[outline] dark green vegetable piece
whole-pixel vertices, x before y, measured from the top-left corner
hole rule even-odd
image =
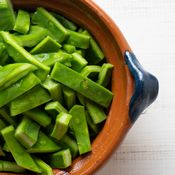
[[[76,141],[67,134],[65,134],[61,140],[57,141],[57,142],[61,147],[65,149],[68,148],[70,149],[72,156],[72,158],[75,158],[77,156],[78,152],[78,147]]]
[[[25,169],[19,166],[14,162],[0,160],[0,172],[10,172],[21,173],[25,172]]]
[[[51,78],[69,87],[83,95],[88,98],[101,105],[101,106],[108,107],[110,104],[113,98],[113,96],[112,92],[89,79],[85,77],[84,77],[79,73],[57,62],[54,67],[51,73]]]
[[[37,142],[38,138],[39,130],[40,130],[40,126],[36,123],[30,119],[24,116],[22,120],[19,124],[17,128],[16,127],[15,135],[16,139],[26,148],[30,148],[31,147]]]
[[[0,117],[4,119],[8,124],[15,126],[17,125],[15,120],[12,118],[11,117],[8,113],[7,109],[3,107],[4,108],[0,108]]]
[[[91,132],[92,130],[94,134],[97,135],[99,133],[100,129],[101,129],[99,125],[95,124],[94,123],[91,118],[91,117],[88,112],[89,111],[85,111],[86,117],[87,122],[89,127],[91,130]]]
[[[66,18],[58,14],[52,12],[53,16],[66,28],[70,30],[76,31],[77,27],[75,24]]]
[[[39,124],[44,127],[48,126],[51,122],[51,118],[46,112],[41,110],[37,108],[24,112],[24,116],[25,115],[35,121]]]
[[[98,78],[97,83],[98,83],[103,86],[105,87],[109,84],[111,77],[112,71],[114,66],[112,64],[108,63],[104,63],[101,68]]]
[[[57,151],[61,149],[58,145],[54,142],[46,135],[41,131],[40,130],[38,137],[38,139],[35,145],[34,145],[26,151],[28,151],[30,153],[48,153]]]
[[[55,123],[53,130],[51,134],[51,136],[57,139],[58,140],[60,140],[66,133],[68,129],[70,121],[71,121],[72,116],[69,114],[61,112],[61,113],[57,115]]]
[[[86,57],[85,57],[87,60],[89,64],[97,64],[104,59],[104,55],[101,49],[97,43],[89,33],[87,30],[83,31],[82,33],[90,37],[90,42],[89,47],[86,51]]]
[[[2,30],[7,31],[12,30],[14,26],[15,22],[15,15],[13,9],[12,4],[10,0],[1,0],[0,3],[0,31]]]
[[[80,50],[76,50],[76,53],[80,54],[82,57],[85,57],[85,53],[86,49],[78,49]],[[86,59],[86,61],[87,61],[87,60]]]
[[[3,146],[3,150],[7,152],[11,152],[10,151],[6,143],[6,141]]]
[[[12,63],[14,64],[9,64],[0,69],[0,90],[2,90],[6,88],[16,82],[20,79],[25,76],[30,72],[36,70],[36,67],[34,65],[26,63]]]
[[[34,55],[35,58],[39,61],[48,66],[52,66],[57,62],[59,62],[69,67],[71,67],[71,63],[72,55],[65,52],[61,50],[60,50],[56,53],[46,53]]]
[[[42,86],[48,90],[51,96],[54,101],[58,101],[63,102],[62,91],[62,85],[59,83],[53,80],[49,77],[42,83]]]
[[[86,49],[89,47],[90,37],[84,34],[69,30],[67,30],[69,34],[69,36],[67,40],[66,41],[67,44],[73,45],[79,48]]]
[[[95,125],[96,124],[100,123],[105,120],[107,116],[106,115],[102,108],[102,107],[99,106],[93,102],[88,100],[86,100],[86,106],[89,113]]]
[[[31,26],[28,34],[22,35],[13,35],[13,37],[17,42],[20,46],[25,47],[33,47],[37,44],[48,35],[48,30],[42,27],[35,25],[33,26]]]
[[[33,88],[26,93],[18,97],[14,100],[10,102],[10,110],[11,116],[15,116],[29,110],[39,106],[51,100],[51,98],[45,89],[44,90],[41,86],[37,86]]]
[[[8,54],[5,47],[4,43],[0,42],[0,65],[3,66],[7,64],[5,63],[7,63],[9,59]]]
[[[76,105],[72,107],[69,113],[73,116],[72,117],[70,124],[71,129],[72,129],[76,139],[80,155],[88,152],[91,151],[91,146],[89,134],[88,129],[86,118],[84,107],[79,105]]]
[[[42,160],[38,158],[35,157],[34,159],[35,161],[38,165],[42,171],[43,172],[39,175],[54,175],[54,174],[51,167]]]
[[[83,55],[79,55],[81,54],[75,52],[75,53],[72,54],[72,62],[71,60],[72,68],[71,66],[72,69],[78,71],[79,72],[89,63],[81,56]]]
[[[57,52],[61,47],[62,46],[53,39],[49,36],[48,36],[45,38],[30,51],[31,54],[48,53],[55,52]]]
[[[1,31],[0,34],[3,39],[4,42],[8,53],[14,60],[14,61],[19,62],[26,62],[31,63],[33,64],[39,68],[48,72],[50,71],[50,68],[37,60],[36,60],[34,56],[33,56],[22,47],[18,44],[17,43],[13,38],[8,32],[5,32]]]
[[[56,101],[55,102],[51,102],[49,103],[45,106],[45,110],[51,113],[52,114],[54,115],[52,116],[56,116],[57,114],[62,112],[67,113],[68,111],[62,106],[60,102]]]
[[[41,173],[41,171],[40,169],[32,158],[29,153],[28,154],[22,145],[17,141],[14,135],[15,134],[15,130],[13,126],[9,126],[0,131],[1,132],[3,137],[5,141],[6,142],[9,149],[13,156],[13,157],[18,165],[23,168],[36,172]]]
[[[91,66],[87,66],[82,69],[81,74],[85,77],[93,78],[97,77],[97,76],[99,73],[101,69],[101,67],[99,66],[93,65],[89,65]]]
[[[68,109],[72,108],[76,103],[76,95],[75,91],[74,91],[71,89],[65,86],[64,85],[63,90],[64,101]]]
[[[71,54],[75,52],[76,51],[76,47],[72,45],[68,44],[64,44],[63,47],[63,48],[67,53]]]
[[[81,105],[85,106],[85,97],[79,93],[77,93],[77,97]]]
[[[18,10],[18,14],[16,19],[14,28],[12,29],[20,33],[24,34],[28,33],[30,26],[30,14],[26,11],[22,10]]]
[[[64,27],[54,16],[45,9],[41,7],[39,7],[32,17],[32,22],[35,24],[37,24],[48,29],[51,36],[55,39],[60,43],[61,43],[67,38],[68,34],[67,30]]]
[[[5,89],[0,91],[0,107],[4,106],[5,105],[19,96],[23,94],[34,87],[35,86],[39,84],[40,82],[40,80],[32,73],[29,74],[23,78],[21,79],[11,86]]]
[[[58,152],[52,154],[48,157],[49,161],[49,164],[52,166],[50,167],[64,169],[70,166],[72,162],[71,154],[69,149],[64,149],[66,150],[62,150]]]

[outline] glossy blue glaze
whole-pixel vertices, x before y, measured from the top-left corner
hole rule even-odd
[[[140,63],[138,61],[135,55],[132,53],[128,51],[126,51],[124,55],[126,63],[127,64],[129,69],[135,80],[135,88],[134,93],[131,99],[130,103],[129,116],[132,123],[134,123],[138,117],[143,111],[146,108],[155,100],[158,94],[159,86],[158,79],[157,81],[156,77],[144,70]]]

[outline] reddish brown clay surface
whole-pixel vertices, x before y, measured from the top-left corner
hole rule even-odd
[[[99,8],[96,4],[90,0],[24,0],[13,0],[14,8],[20,8],[29,10],[33,10],[37,7],[41,6],[47,8],[48,10],[57,12],[70,19],[83,27],[88,29],[94,36],[100,45],[104,52],[106,57],[107,61],[111,63],[115,66],[112,77],[112,90],[114,94],[114,98],[109,111],[108,118],[103,129],[94,141],[92,145],[92,152],[84,156],[81,156],[76,159],[71,167],[65,171],[54,170],[55,175],[65,175],[69,174],[74,175],[91,175],[108,159],[111,154],[119,145],[127,132],[131,126],[128,115],[129,106],[129,102],[131,97],[133,93],[134,82],[132,77],[125,63],[123,56],[124,51],[130,49],[127,43],[122,34],[118,28],[110,18],[110,17],[106,15],[104,11]],[[1,173],[0,175],[11,175],[8,173]]]

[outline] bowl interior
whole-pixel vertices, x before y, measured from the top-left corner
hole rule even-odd
[[[40,6],[44,7],[49,10],[56,12],[70,19],[79,25],[89,30],[98,42],[102,49],[108,62],[112,63],[114,65],[114,69],[112,77],[112,90],[114,94],[114,98],[109,111],[107,120],[102,130],[93,142],[92,147],[92,152],[87,154],[84,156],[80,156],[74,161],[72,166],[65,171],[54,170],[55,174],[63,174],[67,173],[80,175],[87,174],[92,174],[96,169],[100,167],[109,156],[116,147],[120,143],[130,126],[130,122],[128,116],[128,108],[131,95],[133,91],[133,80],[130,74],[123,58],[123,53],[124,49],[130,49],[126,42],[119,30],[108,16],[97,6],[92,2],[88,0],[32,0],[28,1],[20,0],[12,0],[15,8],[17,9],[19,8],[29,10],[33,10]]]

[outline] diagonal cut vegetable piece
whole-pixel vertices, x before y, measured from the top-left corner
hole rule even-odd
[[[32,73],[29,74],[23,78],[21,79],[11,86],[5,89],[0,91],[0,107],[4,106],[5,105],[19,96],[23,94],[31,89],[35,86],[39,84],[41,81]]]
[[[71,67],[71,63],[72,55],[65,52],[61,50],[60,50],[56,53],[49,53],[37,54],[33,56],[39,61],[48,66],[52,66],[57,62],[59,62],[69,67]]]
[[[32,22],[35,24],[37,24],[48,29],[50,33],[53,37],[55,39],[60,43],[61,43],[67,38],[68,34],[67,30],[64,27],[54,16],[45,9],[41,7],[39,7],[32,17]]]
[[[26,169],[36,172],[41,173],[41,171],[40,169],[30,155],[24,148],[16,139],[14,135],[15,134],[15,130],[13,126],[9,126],[5,128],[1,131],[1,133],[4,139],[7,144],[7,145],[15,160],[18,165]]]
[[[108,85],[111,79],[112,71],[114,66],[112,64],[108,63],[104,63],[101,68],[98,78],[97,83],[105,87]]]
[[[25,171],[25,169],[19,166],[14,162],[7,161],[1,160],[0,161],[0,172],[11,172],[15,173],[13,172],[18,173],[24,173]]]
[[[58,152],[52,154],[48,157],[49,161],[48,161],[50,165],[54,168],[57,168],[64,169],[70,166],[72,162],[72,159],[71,154],[69,149],[64,149],[66,150],[62,150]]]
[[[15,22],[15,13],[14,13],[12,4],[10,0],[0,0],[0,30],[4,30],[8,31],[13,29]]]
[[[56,101],[55,102],[51,102],[49,103],[45,106],[45,110],[52,114],[54,118],[54,116],[57,116],[57,114],[62,112],[67,113],[69,112],[64,108],[60,102]]]
[[[104,112],[102,107],[100,106],[99,106],[93,102],[89,100],[85,100],[86,106],[88,111],[90,115],[92,120],[93,120],[94,124],[96,124],[100,123],[105,120],[107,116],[106,116],[105,112]]]
[[[101,105],[101,106],[108,107],[110,104],[113,98],[113,96],[112,92],[89,79],[85,77],[84,77],[79,73],[69,68],[62,64],[57,62],[54,67],[51,73],[51,78],[69,87],[95,102]]]
[[[40,130],[40,126],[36,123],[30,119],[24,116],[23,118],[16,129],[15,134],[16,139],[26,148],[30,148],[31,147],[37,142],[38,138],[39,130]]]
[[[45,89],[44,89],[40,86],[36,86],[26,93],[18,97],[14,100],[10,102],[10,110],[11,116],[15,116],[29,110],[41,105],[45,103],[46,103],[51,100],[51,98]]]
[[[33,56],[22,47],[19,45],[17,43],[13,38],[8,32],[5,32],[1,31],[0,34],[3,39],[4,42],[8,53],[16,62],[27,62],[35,65],[35,66],[48,72],[50,71],[50,68],[37,60],[36,60],[34,56]]]
[[[70,121],[71,121],[72,116],[69,114],[61,112],[61,113],[57,115],[54,127],[52,131],[51,136],[57,139],[58,140],[60,140],[66,133],[68,129]]]
[[[24,116],[25,115],[35,121],[40,125],[44,127],[48,126],[51,122],[51,118],[46,112],[41,110],[37,108],[24,112]]]
[[[26,151],[28,151],[30,153],[48,153],[57,151],[61,149],[61,147],[54,142],[46,135],[41,131],[40,130],[38,137],[38,139],[35,145],[34,145]]]
[[[33,47],[37,44],[48,35],[48,30],[42,27],[35,25],[33,26],[31,26],[28,34],[22,35],[18,35],[12,34],[13,37],[17,42],[20,46],[25,47]]]
[[[85,77],[91,78],[92,79],[97,77],[101,69],[101,67],[99,66],[94,65],[91,65],[84,67],[81,72],[81,74]]]
[[[14,64],[9,64],[0,69],[0,90],[1,90],[8,87],[9,86],[16,82],[20,79],[25,76],[30,72],[36,70],[36,67],[34,65],[26,63],[12,63]]]
[[[79,105],[76,105],[72,107],[69,113],[72,115],[72,120],[71,118],[70,126],[72,129],[74,133],[77,143],[80,155],[88,152],[91,151],[91,146],[89,134],[88,129],[86,118],[84,107]]]
[[[72,45],[68,44],[64,44],[63,47],[63,48],[67,53],[71,54],[75,52],[76,52],[76,47]]]
[[[69,36],[67,40],[66,39],[66,44],[74,45],[75,46],[79,48],[86,49],[89,47],[90,37],[84,34],[69,30],[66,30],[69,32]]]
[[[22,10],[18,10],[18,14],[16,20],[15,25],[13,29],[14,30],[20,33],[24,34],[28,33],[30,26],[30,16],[29,12]]]
[[[48,90],[51,96],[53,101],[58,101],[63,102],[62,91],[62,85],[59,83],[53,80],[49,77],[47,77],[47,78],[42,84],[43,87]]]
[[[46,53],[57,52],[61,47],[61,45],[49,36],[48,36],[45,38],[33,48],[30,52],[32,54]]]
[[[38,158],[34,157],[35,162],[36,162],[42,171],[43,172],[39,175],[54,175],[52,168],[42,160]]]

